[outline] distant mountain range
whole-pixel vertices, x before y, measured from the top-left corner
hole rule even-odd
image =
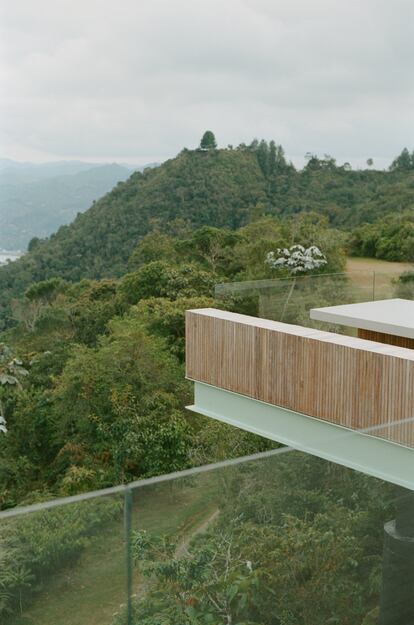
[[[119,182],[126,180],[134,171],[143,170],[143,167],[121,164],[99,164],[76,161],[63,161],[39,164],[18,162],[8,159],[0,159],[0,249],[24,250],[33,237],[44,238],[48,236],[62,225],[70,223],[78,213],[83,212],[89,208],[93,202],[107,193]],[[150,163],[149,167],[157,165]]]

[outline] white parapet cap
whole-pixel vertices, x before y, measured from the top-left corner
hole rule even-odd
[[[402,299],[389,299],[383,300],[310,309],[310,315],[311,319],[387,334],[414,339],[414,301]]]
[[[236,324],[239,323],[246,326],[252,326],[291,335],[327,343],[333,343],[341,346],[373,352],[377,352],[381,354],[409,360],[414,360],[414,350],[407,348],[374,341],[318,329],[310,327],[290,324],[283,322],[265,319],[213,308],[187,310],[187,313],[192,313],[220,320],[226,320]],[[329,310],[329,308],[324,309],[314,309],[310,312],[321,310]],[[341,325],[339,321],[331,321],[337,325]],[[323,321],[328,321],[328,319],[323,319]],[[320,318],[315,316],[315,319]]]

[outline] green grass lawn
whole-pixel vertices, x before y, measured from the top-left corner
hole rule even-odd
[[[392,262],[370,258],[364,258],[348,257],[346,265],[346,270],[353,284],[362,291],[375,292],[375,299],[383,299],[392,297],[394,289],[393,281],[402,273],[408,270],[414,270],[414,263],[408,263]]]
[[[402,262],[395,262],[387,261],[371,258],[348,257],[347,260],[346,267],[347,271],[369,271],[388,272],[401,273],[409,269],[414,269],[414,263]]]
[[[126,564],[123,519],[120,517],[91,541],[90,545],[76,564],[58,572],[47,580],[46,587],[34,600],[21,616],[10,619],[6,625],[110,625],[115,613],[119,611],[126,602]],[[212,474],[203,474],[191,482],[181,480],[173,484],[163,484],[136,490],[134,494],[133,515],[132,523],[133,529],[144,529],[152,533],[173,535],[178,541],[185,540],[208,518],[217,507],[218,490],[216,476]],[[133,592],[138,594],[143,591],[142,581],[135,575]]]

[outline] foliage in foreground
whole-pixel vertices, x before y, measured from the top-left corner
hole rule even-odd
[[[383,521],[392,514],[392,491],[390,486],[373,479],[311,457],[294,453],[225,472],[217,477],[217,485],[223,492],[218,504],[220,513],[216,521],[204,532],[194,537],[186,553],[177,552],[177,545],[171,538],[154,533],[138,532],[134,535],[133,548],[137,567],[147,579],[148,593],[134,602],[134,625],[228,625],[324,625],[328,623],[346,625],[360,624],[378,602],[381,574]],[[115,625],[125,624],[124,615],[120,615]]]
[[[15,517],[1,523],[0,532],[0,618],[3,622],[7,615],[22,613],[29,603],[33,596],[45,590],[49,579],[66,567],[75,563],[83,551],[92,541],[98,530],[100,531],[120,514],[121,506],[116,500],[102,497],[98,500],[68,505]]]

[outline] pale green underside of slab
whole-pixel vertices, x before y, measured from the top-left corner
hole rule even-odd
[[[195,382],[195,402],[188,409],[195,412],[289,446],[293,448],[407,488],[414,490],[414,450],[387,440],[346,428],[318,419],[199,382]]]

